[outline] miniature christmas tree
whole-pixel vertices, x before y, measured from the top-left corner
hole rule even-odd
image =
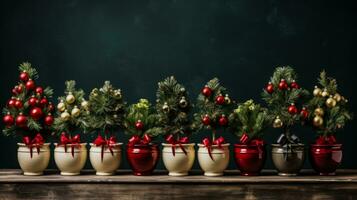
[[[111,136],[121,128],[122,128],[123,124],[126,103],[123,100],[122,95],[120,89],[116,89],[111,85],[109,81],[105,81],[105,82],[102,88],[98,89],[97,88],[93,89],[89,96],[88,106],[88,110],[91,115],[87,115],[86,120],[87,128],[89,132],[98,131],[103,133],[105,137]]]
[[[283,134],[279,137],[278,143],[282,144],[286,144],[299,143],[298,137],[290,133],[290,130],[293,125],[297,123],[301,120],[305,120],[308,116],[308,111],[304,106],[299,113],[298,107],[300,107],[302,99],[308,95],[308,91],[304,89],[300,88],[297,82],[297,76],[295,72],[292,67],[286,66],[288,67],[277,67],[269,83],[263,91],[262,96],[263,100],[267,103],[269,112],[269,117],[273,122],[273,128],[283,128]]]
[[[191,126],[190,112],[192,109],[192,105],[189,100],[188,93],[184,87],[176,81],[176,79],[172,76],[167,78],[163,81],[158,83],[158,89],[156,94],[157,100],[156,108],[158,115],[159,126],[162,128],[164,133],[166,137],[166,141],[173,144],[178,143],[188,143],[188,136],[190,136],[192,131]]]
[[[309,101],[308,106],[309,110],[313,111],[309,115],[315,130],[319,136],[318,142],[329,142],[336,143],[334,136],[338,130],[343,128],[347,122],[352,119],[352,115],[347,108],[347,104],[348,100],[343,97],[338,91],[337,83],[335,79],[327,76],[325,71],[322,71],[318,80],[320,87],[315,86],[313,93],[314,97]]]
[[[60,144],[64,145],[69,144],[76,144],[80,143],[80,134],[72,135],[76,132],[83,131],[87,127],[86,124],[85,119],[88,114],[88,108],[89,104],[84,98],[85,92],[81,89],[76,89],[76,82],[73,80],[65,82],[66,87],[65,92],[65,96],[58,97],[59,101],[57,108],[57,116],[54,122],[54,128],[57,133],[61,133]]]
[[[129,141],[129,145],[142,144],[148,144],[151,142],[152,138],[158,136],[163,133],[161,128],[159,128],[158,123],[158,116],[147,99],[140,99],[138,103],[130,105],[126,113],[124,121],[125,133],[132,136]]]
[[[228,118],[229,114],[234,110],[234,104],[230,98],[225,88],[221,86],[218,79],[214,78],[207,83],[198,96],[196,105],[199,111],[194,115],[194,128],[198,130],[207,129],[212,130],[212,135],[211,139],[205,138],[203,142],[213,144],[220,143],[224,142],[223,136],[216,139],[217,130],[227,128],[229,123]]]
[[[20,74],[18,83],[12,91],[12,96],[3,110],[4,115],[3,120],[5,127],[3,130],[3,134],[7,136],[23,136],[24,143],[29,146],[38,146],[44,144],[44,138],[41,136],[46,136],[50,135],[52,126],[54,119],[52,115],[54,108],[53,104],[49,100],[52,96],[53,92],[51,88],[47,87],[44,89],[40,86],[36,86],[35,82],[38,78],[38,74],[36,69],[32,67],[30,63],[24,62],[19,67]]]
[[[258,104],[255,104],[253,100],[249,100],[239,105],[229,117],[229,122],[230,122],[229,126],[232,131],[236,136],[240,138],[240,144],[262,143],[262,136],[263,136],[262,132],[268,125],[270,121],[268,116],[267,109]]]

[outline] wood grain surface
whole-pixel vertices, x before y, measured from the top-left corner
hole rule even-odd
[[[157,171],[151,176],[135,176],[131,175],[130,171],[124,170],[118,171],[115,176],[95,176],[93,171],[83,171],[81,176],[60,176],[56,170],[48,170],[44,176],[22,176],[20,170],[0,170],[0,199],[94,199],[120,199],[127,200],[132,199],[136,200],[157,199],[190,199],[194,200],[209,199],[267,199],[271,200],[280,199],[297,199],[301,200],[310,199],[317,200],[322,199],[326,200],[335,199],[357,199],[357,170],[339,170],[337,176],[317,176],[310,170],[304,170],[300,176],[292,177],[286,177],[276,176],[274,171],[268,170],[263,171],[262,176],[248,177],[239,176],[238,171],[226,171],[226,175],[221,177],[204,177],[200,171],[192,171],[190,176],[182,177],[173,177],[167,176],[165,171]]]

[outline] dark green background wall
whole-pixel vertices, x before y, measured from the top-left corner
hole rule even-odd
[[[241,0],[204,0],[200,1],[184,0],[155,0],[149,1],[121,0],[91,1],[77,0],[47,1],[1,1],[0,10],[0,60],[1,104],[4,106],[18,77],[17,65],[24,61],[30,61],[37,67],[40,73],[39,83],[53,87],[57,96],[62,94],[65,80],[74,79],[87,91],[102,84],[104,80],[111,80],[114,85],[121,88],[128,102],[132,103],[143,96],[154,101],[157,82],[169,75],[175,75],[187,88],[191,93],[191,98],[194,99],[206,81],[213,77],[217,76],[230,91],[233,97],[241,101],[250,98],[260,101],[260,93],[276,66],[281,65],[292,65],[298,73],[301,85],[311,90],[320,70],[325,68],[330,75],[338,78],[342,94],[349,98],[352,110],[356,112],[356,52],[356,6],[351,2],[318,0],[310,1],[277,0],[263,1]],[[343,168],[357,168],[357,163],[354,146],[357,140],[356,125],[353,121],[347,128],[338,135],[338,140],[344,144]],[[0,136],[0,168],[17,168],[15,139]],[[312,142],[314,134],[309,128],[296,128],[295,133],[301,136],[306,144]],[[268,129],[265,134],[267,142],[272,142],[280,135],[278,130]],[[233,143],[237,140],[227,132],[225,136]],[[200,134],[193,138],[197,143],[204,135]],[[126,141],[126,137],[119,133],[120,141]],[[265,167],[272,167],[270,160]],[[124,161],[123,168],[129,167]],[[232,161],[230,168],[236,167]]]

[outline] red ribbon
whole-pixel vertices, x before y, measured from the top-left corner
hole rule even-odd
[[[243,134],[240,139],[240,141],[242,144],[251,145],[256,145],[258,149],[259,153],[259,158],[262,158],[264,142],[262,139],[254,139],[249,141],[249,137],[247,133],[243,133]]]
[[[208,138],[204,138],[202,141],[203,145],[207,148],[209,155],[212,160],[214,160],[212,156],[212,145],[218,145],[219,148],[222,148],[222,144],[226,143],[225,142],[225,140],[222,136],[216,139],[211,143],[211,140]]]
[[[75,147],[78,148],[80,147],[80,135],[78,134],[73,137],[71,137],[65,133],[63,132],[61,135],[60,139],[60,143],[59,146],[62,145],[64,146],[65,150],[66,153],[67,151],[67,144],[71,144],[71,152],[73,158],[74,156],[74,149]]]
[[[129,140],[129,145],[132,146],[136,145],[137,144],[141,144],[146,145],[150,143],[152,139],[151,138],[149,135],[145,134],[144,134],[143,138],[139,138],[141,137],[137,135],[132,136]]]
[[[113,136],[111,136],[108,140],[104,138],[100,135],[98,135],[98,136],[94,141],[93,143],[97,146],[101,146],[101,160],[103,163],[104,151],[105,146],[109,146],[108,147],[113,157],[114,155],[114,153],[112,148],[115,147],[116,141],[115,137]]]
[[[331,135],[329,136],[319,136],[316,140],[316,144],[321,145],[331,145],[336,144],[337,141],[336,140],[335,136]]]
[[[175,150],[177,143],[179,146],[185,154],[186,155],[187,155],[187,151],[185,149],[182,144],[187,144],[189,141],[188,137],[183,137],[178,140],[175,139],[174,135],[171,134],[166,137],[166,141],[173,146],[172,147],[173,156],[175,156]]]
[[[44,139],[40,133],[37,133],[35,137],[31,140],[29,136],[25,136],[23,137],[23,141],[28,147],[29,149],[30,147],[30,156],[32,159],[33,155],[33,151],[32,148],[35,147],[37,151],[38,155],[40,153],[40,149],[44,143]]]

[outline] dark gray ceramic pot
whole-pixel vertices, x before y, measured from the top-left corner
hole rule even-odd
[[[303,166],[305,159],[305,151],[304,144],[291,144],[289,149],[287,146],[282,146],[279,144],[272,144],[272,160],[275,166],[278,171],[278,175],[285,176],[296,176],[299,172]]]

